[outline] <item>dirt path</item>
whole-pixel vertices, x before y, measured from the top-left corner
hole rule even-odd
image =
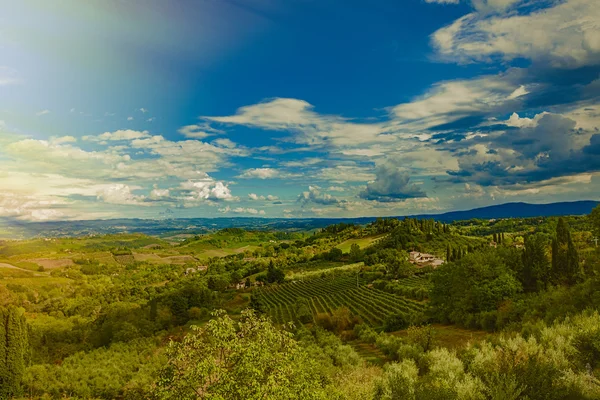
[[[37,273],[33,271],[22,268],[9,264],[0,262],[0,268],[5,268],[14,269],[26,272],[31,273],[35,276],[46,276],[43,274]]]

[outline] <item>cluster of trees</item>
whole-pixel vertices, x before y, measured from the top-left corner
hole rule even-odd
[[[382,400],[405,399],[512,399],[525,398],[533,400],[596,399],[600,394],[600,383],[590,371],[600,363],[600,315],[596,313],[584,314],[551,326],[538,324],[525,335],[518,334],[500,338],[493,344],[487,341],[469,346],[459,353],[435,346],[435,331],[429,326],[410,328],[405,338],[381,334],[359,324],[353,330],[361,340],[375,345],[394,362],[386,364],[383,371],[363,364],[353,350],[317,328],[312,330],[299,329],[294,337],[291,332],[274,328],[269,321],[246,312],[237,323],[222,313],[202,328],[196,328],[180,342],[172,342],[167,352],[168,360],[153,388],[156,397],[163,399],[227,398],[232,399],[363,399]]]
[[[449,244],[448,243],[446,250],[446,261],[450,262],[453,261],[459,260],[464,256],[469,253],[472,253],[475,249],[471,246],[469,246],[467,250],[461,247],[455,248],[457,247],[453,247]]]
[[[500,232],[502,233],[493,233],[493,235],[492,237],[494,242],[498,244],[500,244],[504,243],[504,232]]]
[[[561,217],[557,225],[551,248],[551,259],[548,251],[549,243],[545,234],[537,233],[526,236],[523,251],[510,247],[489,248],[471,253],[457,259],[451,258],[454,262],[437,269],[432,276],[433,287],[430,295],[432,315],[438,320],[456,323],[470,327],[494,330],[507,323],[502,316],[511,301],[515,301],[523,293],[533,293],[548,289],[551,285],[572,284],[582,280],[584,275],[579,263],[579,258],[567,224]]]

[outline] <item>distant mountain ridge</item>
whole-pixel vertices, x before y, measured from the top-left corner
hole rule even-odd
[[[573,215],[580,215],[589,214],[600,202],[588,200],[583,201],[561,202],[542,204],[536,204],[520,202],[515,202],[489,206],[462,211],[453,211],[434,215],[422,216],[436,219],[444,221],[449,221],[466,220],[476,218],[484,219],[513,218],[543,217]]]
[[[63,237],[137,232],[152,235],[165,235],[173,233],[203,233],[230,227],[237,227],[249,229],[298,230],[320,228],[333,224],[343,223],[367,224],[377,219],[377,217],[335,218],[299,218],[295,219],[244,217],[219,217],[215,218],[144,219],[81,220],[77,221],[28,222],[0,218],[0,238]],[[501,204],[461,211],[454,211],[437,214],[410,215],[411,218],[430,218],[446,222],[473,219],[523,218],[589,214],[600,202],[586,200],[582,201],[535,204],[519,202]],[[403,215],[390,218],[404,218]]]

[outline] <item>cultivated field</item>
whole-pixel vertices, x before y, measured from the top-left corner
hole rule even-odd
[[[423,310],[425,304],[365,286],[354,277],[345,276],[336,278],[316,279],[267,287],[256,290],[255,295],[264,302],[269,314],[275,322],[282,323],[290,321],[298,322],[295,311],[295,304],[299,298],[306,298],[312,311],[313,318],[320,313],[333,314],[334,310],[343,307],[348,307],[352,313],[360,318],[363,322],[375,327],[380,327],[388,316],[396,314],[407,314],[417,313]]]

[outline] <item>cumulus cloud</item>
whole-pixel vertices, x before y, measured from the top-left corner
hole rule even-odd
[[[121,205],[148,205],[144,202],[146,197],[142,195],[136,195],[131,191],[141,188],[137,186],[131,187],[124,184],[115,184],[106,187],[100,190],[97,195],[98,200],[100,200],[106,203]]]
[[[542,8],[526,8],[518,12],[501,13],[517,2],[509,0],[474,0],[476,12],[463,16],[448,26],[440,29],[432,35],[432,41],[437,52],[441,57],[462,62],[471,61],[489,61],[496,57],[506,60],[522,57],[538,62],[548,62],[557,67],[575,67],[596,64],[600,61],[600,39],[598,33],[600,29],[600,9],[594,1],[584,0],[569,0],[557,2],[550,2],[549,6]]]
[[[239,178],[260,179],[270,179],[282,177],[282,173],[278,169],[270,168],[253,168],[245,171],[238,176]]]
[[[64,207],[69,204],[62,199],[53,197],[34,195],[26,195],[19,193],[7,192],[5,187],[0,194],[0,217],[9,218],[13,218],[26,221],[42,221],[62,219],[69,217],[63,210],[54,207]]]
[[[148,197],[152,200],[157,200],[168,199],[170,196],[170,190],[168,189],[161,189],[156,185],[154,185],[153,189]]]
[[[325,193],[321,193],[320,187],[316,186],[309,186],[309,190],[301,193],[298,197],[297,201],[304,205],[311,203],[322,205],[336,205],[341,203],[344,201]]]
[[[248,208],[240,207],[232,208],[228,206],[219,209],[219,212],[224,213],[246,214],[257,215],[264,215],[266,214],[264,210],[259,210],[252,208]]]
[[[600,170],[600,145],[600,134],[577,130],[575,121],[562,115],[544,113],[527,122],[520,121],[521,128],[505,130],[475,139],[468,148],[457,152],[459,159],[459,170],[449,172],[457,181],[478,183],[483,186],[521,184],[527,184],[558,177]]]
[[[226,185],[226,184],[220,181],[216,181],[209,177],[198,180],[191,180],[181,183],[181,188],[185,193],[183,199],[187,204],[201,202],[206,200],[215,201],[226,201],[237,200],[237,197],[233,196],[230,189]]]
[[[254,193],[251,193],[247,195],[249,199],[255,201],[262,200],[275,201],[279,199],[278,196],[270,195],[270,194],[266,196],[262,195],[258,195]]]
[[[409,174],[401,170],[395,163],[388,162],[378,166],[375,171],[376,177],[374,181],[368,183],[366,189],[359,194],[359,197],[368,200],[372,200],[380,202],[396,202],[405,200],[411,198],[418,198],[427,197],[426,193],[416,185],[411,183]]]

